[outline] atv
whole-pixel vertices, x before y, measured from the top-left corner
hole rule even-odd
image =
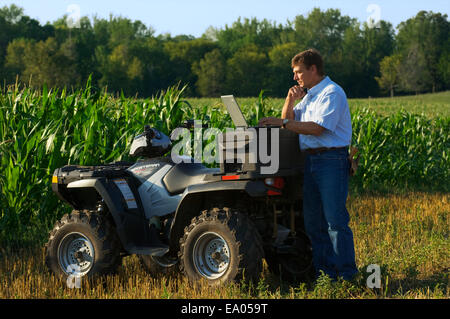
[[[279,130],[279,170],[273,174],[262,174],[260,168],[265,165],[259,160],[255,163],[247,161],[249,156],[239,161],[222,161],[220,167],[210,168],[195,162],[177,162],[169,155],[172,145],[171,139],[161,131],[146,125],[143,133],[135,137],[130,148],[130,155],[139,158],[134,162],[117,162],[95,166],[66,165],[55,170],[52,179],[52,190],[59,198],[72,206],[73,211],[57,221],[45,246],[45,261],[50,271],[62,276],[90,277],[114,272],[121,266],[123,257],[136,254],[145,268],[152,274],[182,272],[191,282],[204,278],[212,286],[232,281],[259,280],[264,258],[270,271],[289,281],[302,281],[307,279],[312,269],[312,255],[310,242],[304,231],[302,212],[302,181],[304,157],[299,148],[298,135],[278,127],[264,128],[257,127],[251,128],[259,138],[263,128],[269,133]],[[248,142],[248,127],[233,137]],[[236,147],[223,144],[221,152],[236,151]],[[192,130],[193,121],[186,121],[183,126]],[[248,143],[244,144],[245,153],[249,150]]]

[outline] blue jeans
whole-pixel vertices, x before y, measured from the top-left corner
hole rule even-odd
[[[348,193],[349,164],[347,149],[339,149],[312,155],[306,154],[303,193],[303,209],[305,228],[307,234],[311,240],[313,252],[313,261],[317,277],[321,270],[332,278],[342,277],[346,280],[350,279],[358,272],[356,267],[353,237],[353,233],[348,225],[349,221],[349,214],[346,208],[346,201]]]

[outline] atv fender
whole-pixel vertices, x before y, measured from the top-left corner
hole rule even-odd
[[[82,179],[84,180],[80,180],[72,182],[67,185],[67,188],[84,188],[91,187],[96,188],[96,184],[98,180],[99,179]]]
[[[112,180],[101,177],[80,180],[72,182],[67,185],[67,189],[82,188],[94,188],[104,201],[115,223],[117,233],[123,247],[127,252],[132,253],[139,247],[148,244],[148,236],[149,232],[148,227],[148,222],[144,220],[144,218],[139,207],[142,207],[138,196],[135,196],[138,208],[129,209],[126,205],[124,198],[119,189]],[[136,192],[132,189],[134,196]]]
[[[268,188],[263,181],[241,180],[237,180],[235,181],[222,181],[193,185],[186,188],[179,203],[172,222],[169,236],[170,240],[170,247],[171,251],[178,251],[179,240],[183,233],[184,227],[188,226],[192,218],[199,215],[201,211],[208,208],[204,204],[212,197],[211,195],[219,193],[225,193],[230,195],[242,197],[242,192],[250,197],[263,197],[267,195]]]

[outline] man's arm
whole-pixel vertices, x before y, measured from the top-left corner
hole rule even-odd
[[[301,122],[293,120],[289,120],[285,127],[290,130],[298,134],[320,136],[325,130],[325,128],[314,122],[308,121],[310,122]],[[267,126],[265,125],[274,126],[282,126],[284,120],[279,118],[273,117],[269,117],[267,118],[262,118],[259,122],[258,126]]]
[[[286,98],[285,103],[282,110],[281,118],[284,119],[289,119],[293,120],[295,119],[295,115],[293,110],[295,103],[296,102],[292,99]]]
[[[319,136],[325,131],[325,128],[313,122],[300,122],[292,120],[287,123],[285,127],[290,130],[298,134],[308,135]]]

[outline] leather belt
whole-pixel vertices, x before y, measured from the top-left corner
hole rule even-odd
[[[312,155],[322,153],[327,151],[336,150],[344,149],[348,149],[348,146],[344,146],[346,147],[334,147],[328,148],[324,147],[316,148],[305,149],[304,151],[309,154]]]

